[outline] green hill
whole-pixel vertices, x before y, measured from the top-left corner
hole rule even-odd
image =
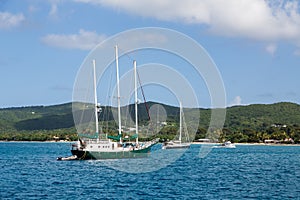
[[[219,129],[220,140],[224,140],[228,139],[237,142],[258,142],[267,139],[271,139],[284,140],[288,138],[293,138],[297,143],[300,138],[300,105],[293,103],[282,102],[284,103],[267,104],[269,105],[259,104],[244,106],[235,106],[226,109],[226,119],[223,131]],[[63,139],[69,139],[74,140],[77,136],[74,126],[72,111],[72,103],[50,106],[36,106],[12,108],[6,108],[0,109],[0,140],[51,140],[55,135]],[[178,128],[179,114],[179,108],[162,104],[167,113],[167,119],[168,125],[163,128],[159,133],[159,137],[165,139],[171,138],[176,132]],[[196,139],[201,138],[205,138],[210,119],[211,109],[200,109],[200,121],[198,130],[196,135]],[[112,129],[116,127],[112,113],[116,111],[116,108],[106,107],[102,107],[100,118],[109,122]],[[141,124],[147,124],[148,115],[144,104],[139,104],[139,116]],[[134,106],[130,104],[129,111],[131,116],[134,116]],[[148,107],[158,103],[152,102],[148,102]],[[93,110],[91,105],[91,117],[93,114]],[[102,116],[108,112],[108,117]],[[193,112],[196,111],[192,109],[187,112]]]
[[[278,103],[274,104],[265,105],[261,104],[255,104],[247,106],[238,106],[232,107],[227,109],[226,123],[224,124],[228,127],[237,128],[254,128],[256,129],[260,127],[269,126],[273,124],[277,124],[296,125],[300,123],[300,105],[292,103]]]

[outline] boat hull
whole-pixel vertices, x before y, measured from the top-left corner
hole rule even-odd
[[[230,149],[235,148],[236,148],[236,146],[213,146],[213,148],[232,148]]]
[[[161,148],[163,149],[185,149],[190,148],[190,145],[188,144],[186,145],[166,145]]]
[[[128,151],[117,151],[105,152],[91,151],[75,150],[71,150],[72,155],[76,155],[79,160],[95,160],[112,159],[116,159],[135,158],[144,158],[149,156],[151,148],[151,146],[144,149]]]
[[[215,146],[212,147],[215,148],[236,148],[235,144],[234,144],[229,141],[226,142],[221,145]]]

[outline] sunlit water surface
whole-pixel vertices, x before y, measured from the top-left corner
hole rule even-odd
[[[160,164],[168,160],[175,153],[170,150],[159,150],[160,146],[156,146],[156,151],[161,153],[166,158],[155,159],[153,163],[145,162],[145,169],[151,165],[150,172],[143,172],[143,161],[134,159],[114,161],[56,161],[56,157],[70,155],[70,143],[36,143],[26,142],[22,143],[6,142],[0,142],[0,178],[1,182],[0,193],[0,199],[101,199],[105,198],[118,199],[233,199],[249,198],[262,199],[277,199],[300,198],[300,146],[267,146],[241,145],[234,149],[224,149],[220,148],[214,149],[204,158],[199,158],[199,150],[202,145],[193,145],[175,161],[170,163],[165,167]],[[150,156],[155,156],[155,152]]]

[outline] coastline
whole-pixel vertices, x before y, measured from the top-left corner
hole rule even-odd
[[[276,143],[278,144],[272,143],[234,143],[235,145],[240,146],[300,146],[300,144],[288,144]],[[0,140],[0,143],[73,143],[77,141],[71,141],[61,140],[57,141],[53,140],[45,141],[12,141]],[[201,142],[193,142],[190,144],[199,145],[210,145],[208,146],[219,145],[223,143],[219,143]]]
[[[72,143],[76,141],[63,141],[65,140],[57,141],[53,140],[43,141],[12,141],[0,140],[0,143]]]
[[[276,143],[278,144],[272,143],[234,143],[235,145],[240,146],[300,146],[300,144],[288,144]],[[201,142],[192,142],[192,144],[200,145],[204,144],[202,145],[219,145],[223,143],[217,143]]]

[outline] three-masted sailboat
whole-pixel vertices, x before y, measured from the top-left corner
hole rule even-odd
[[[93,75],[94,80],[93,82],[95,110],[94,112],[95,116],[96,135],[97,137],[93,139],[81,138],[77,141],[77,143],[72,145],[71,151],[73,156],[77,159],[83,160],[84,159],[113,159],[132,158],[136,158],[147,157],[150,152],[152,146],[158,141],[154,140],[146,142],[139,142],[138,116],[138,112],[137,85],[137,76],[136,61],[133,61],[134,73],[135,114],[135,134],[131,138],[135,138],[135,142],[130,142],[122,137],[121,115],[120,98],[119,73],[118,60],[118,48],[119,47],[115,46],[116,68],[117,85],[118,117],[118,136],[110,136],[106,135],[104,139],[99,137],[98,111],[99,107],[97,102],[96,67],[96,62],[97,61],[93,60]]]
[[[188,148],[190,147],[190,143],[188,141],[189,139],[188,134],[186,129],[185,133],[186,137],[186,141],[185,142],[181,142],[183,141],[182,138],[183,127],[184,115],[181,102],[180,103],[180,119],[179,126],[180,124],[179,131],[179,139],[177,140],[171,140],[173,141],[166,142],[162,145],[162,149],[177,149]]]

